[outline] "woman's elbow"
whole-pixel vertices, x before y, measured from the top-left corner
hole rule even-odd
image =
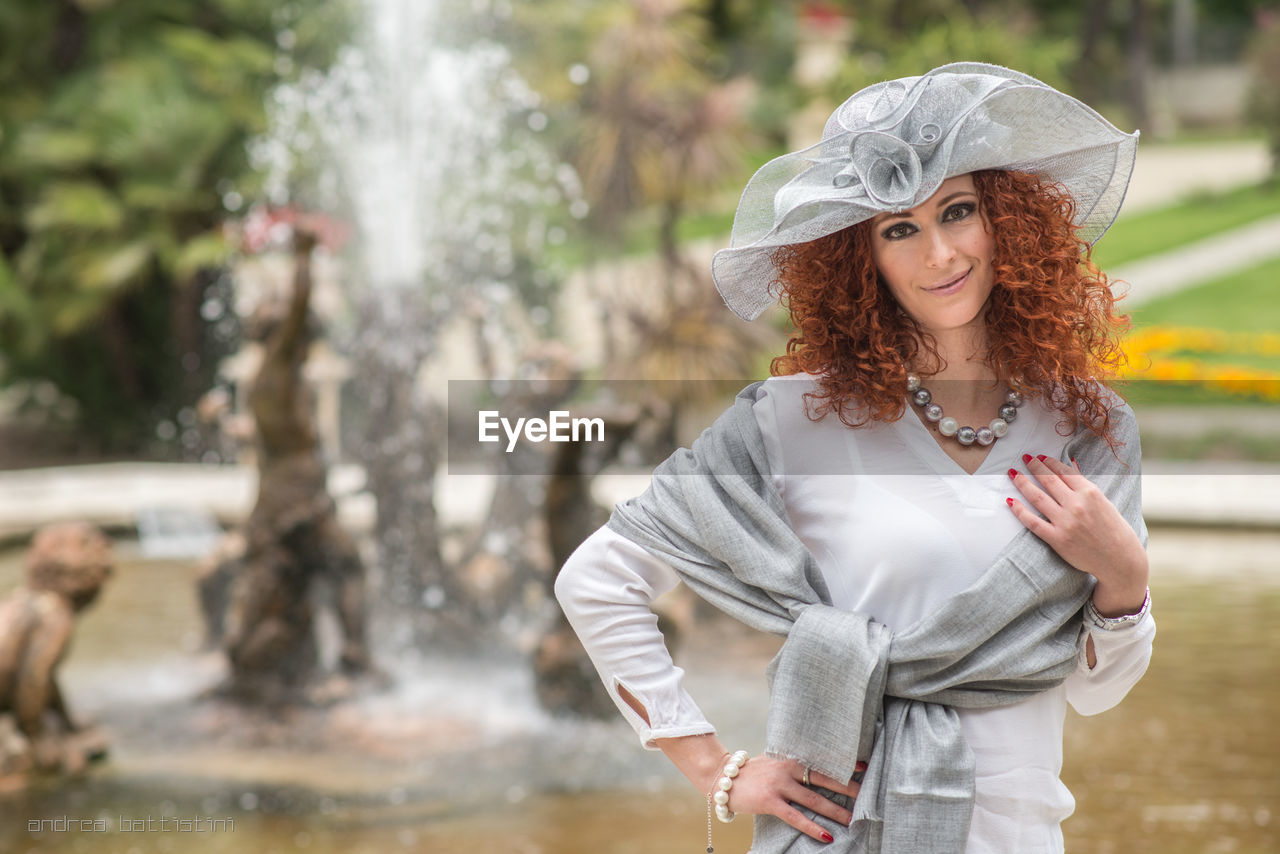
[[[572,552],[558,572],[553,587],[555,597],[566,614],[571,617],[588,609],[594,603],[599,603],[604,597],[604,587],[608,585],[604,569],[607,565],[607,554],[597,537],[593,535]]]
[[[574,552],[566,561],[557,574],[553,587],[555,597],[561,608],[568,614],[581,600],[583,586],[584,562],[576,559],[579,552]]]

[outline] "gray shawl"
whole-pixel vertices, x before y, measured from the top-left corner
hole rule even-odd
[[[769,667],[770,695],[765,749],[769,755],[793,759],[837,780],[849,780],[859,759],[868,762],[850,830],[808,813],[836,837],[835,845],[819,843],[772,816],[756,816],[753,852],[928,852],[960,854],[964,849],[973,805],[974,759],[962,735],[955,709],[1006,706],[1061,683],[1076,667],[1082,628],[1080,612],[1092,589],[1094,578],[1072,568],[1029,530],[1015,537],[978,581],[920,621],[895,631],[863,614],[834,608],[818,565],[790,526],[781,496],[773,486],[763,444],[752,409],[760,382],[740,391],[733,405],[687,449],[677,451],[657,468],[647,492],[616,507],[608,526],[668,562],[695,592],[744,624],[787,638]],[[1146,541],[1141,517],[1137,429],[1130,409],[1119,401],[1111,415],[1121,447],[1121,461],[1089,430],[1069,442],[1064,457],[1074,457]],[[1098,478],[1092,472],[1123,472]]]

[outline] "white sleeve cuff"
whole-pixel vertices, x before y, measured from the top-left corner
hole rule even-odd
[[[1155,617],[1148,611],[1139,620],[1114,629],[1104,629],[1094,626],[1086,616],[1081,639],[1077,670],[1066,680],[1067,698],[1075,710],[1083,715],[1093,715],[1107,710],[1118,704],[1145,673],[1151,658],[1156,626]],[[1086,638],[1092,638],[1097,664],[1092,668],[1088,667]]]
[[[561,569],[555,585],[556,596],[605,685],[606,690],[646,748],[655,749],[654,739],[715,732],[682,684],[684,671],[673,663],[651,607],[653,600],[679,584],[675,571],[647,551],[606,527],[597,531],[578,548]],[[645,708],[649,724],[622,699],[617,686],[622,685]]]

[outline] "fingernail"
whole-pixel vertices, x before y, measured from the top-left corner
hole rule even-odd
[[[834,842],[834,838],[831,834],[824,831],[822,835],[823,842],[830,843]]]
[[[1017,469],[1010,468],[1007,472],[1008,476],[1012,479],[1016,478],[1018,475]]]
[[[1028,463],[1032,460],[1030,459],[1032,458],[1030,454],[1024,454],[1022,458],[1024,462],[1024,463]]]
[[[1009,497],[1005,499],[1008,506],[1012,507],[1014,502],[1014,498]]]
[[[867,763],[862,761],[858,761],[855,765],[855,771],[865,771],[868,767]]]
[[[1078,465],[1076,459],[1077,458],[1071,457],[1071,461],[1073,465],[1078,467]]]
[[[1037,455],[1037,459],[1041,462],[1045,462],[1046,458],[1046,455],[1040,454],[1042,455]]]

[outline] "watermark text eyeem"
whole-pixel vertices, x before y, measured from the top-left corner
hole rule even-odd
[[[482,443],[495,443],[502,440],[498,433],[499,426],[507,438],[506,453],[512,453],[522,436],[526,441],[537,443],[546,441],[559,442],[604,441],[604,422],[603,418],[570,417],[568,410],[551,410],[546,419],[518,417],[514,423],[496,410],[479,410],[478,415],[478,441]]]

